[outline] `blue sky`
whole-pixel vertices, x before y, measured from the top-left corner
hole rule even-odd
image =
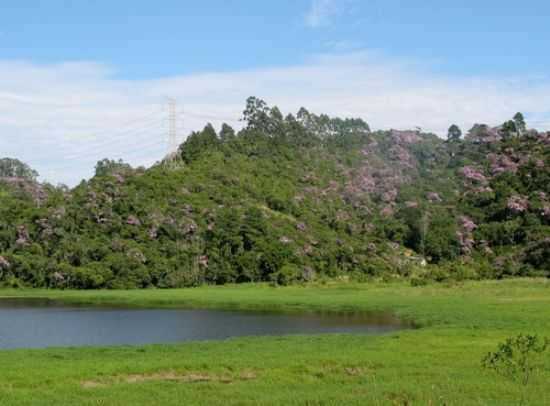
[[[230,2],[218,0],[190,1],[121,0],[117,1],[21,0],[3,2],[0,20],[0,56],[4,59],[22,59],[44,64],[72,60],[91,60],[105,62],[115,66],[121,78],[146,78],[204,71],[236,70],[268,66],[281,66],[298,63],[312,54],[363,48],[380,50],[391,56],[426,59],[436,64],[438,69],[458,74],[543,74],[548,72],[550,53],[544,51],[550,39],[550,3],[542,0],[512,1],[503,0],[463,1],[403,0],[337,1],[281,0],[273,2],[243,0]]]
[[[44,179],[72,184],[91,173],[94,161],[110,154],[137,164],[150,164],[162,156],[164,145],[160,141],[164,132],[162,106],[167,95],[177,98],[182,112],[181,140],[188,131],[203,125],[207,116],[218,125],[222,118],[237,120],[246,96],[254,94],[290,112],[303,105],[317,112],[362,116],[376,128],[419,126],[442,135],[450,123],[456,122],[465,127],[481,120],[495,125],[521,109],[536,127],[550,128],[550,52],[550,3],[541,0],[511,1],[354,0],[238,1],[124,1],[19,0],[3,2],[0,17],[0,155],[17,155],[39,169]],[[141,155],[128,150],[129,139]],[[39,151],[44,149],[54,151],[45,158]],[[28,143],[36,143],[38,150],[29,150]]]

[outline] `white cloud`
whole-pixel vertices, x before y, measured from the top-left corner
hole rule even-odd
[[[353,10],[354,0],[312,0],[310,7],[305,15],[304,19],[306,26],[313,28],[317,28],[331,25],[334,19],[349,13]]]
[[[237,127],[246,97],[255,95],[274,105],[279,105],[284,112],[296,112],[302,105],[317,113],[362,117],[374,128],[410,128],[416,126],[444,135],[450,123],[456,123],[466,129],[476,122],[499,124],[520,110],[539,127],[550,129],[550,115],[546,106],[550,106],[550,82],[549,78],[454,77],[434,74],[426,67],[410,61],[388,60],[374,53],[357,52],[337,55],[322,55],[296,66],[221,73],[209,73],[131,81],[116,79],[110,67],[95,63],[69,63],[44,66],[21,62],[0,61],[0,156],[14,156],[26,161],[38,170],[46,180],[73,184],[92,174],[95,162],[104,157],[121,158],[135,165],[149,165],[161,158],[166,151],[166,112],[162,110],[165,95],[175,97],[184,113],[179,122],[181,140],[190,130],[201,128],[208,120],[218,125],[224,120],[211,119],[219,116]]]

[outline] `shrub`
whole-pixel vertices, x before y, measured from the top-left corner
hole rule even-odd
[[[271,280],[279,285],[286,286],[298,280],[301,274],[299,267],[293,264],[285,264],[276,272],[271,275]]]
[[[538,368],[538,362],[541,356],[547,349],[550,343],[550,340],[546,337],[542,339],[535,335],[529,335],[519,334],[518,336],[509,338],[503,343],[499,344],[497,351],[488,353],[482,360],[483,367],[494,371],[500,375],[525,386],[529,383],[531,378]]]

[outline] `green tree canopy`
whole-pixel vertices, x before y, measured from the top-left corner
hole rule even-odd
[[[461,129],[455,124],[453,124],[449,127],[448,132],[447,139],[450,141],[457,141],[461,139],[462,133]]]
[[[37,171],[33,170],[30,166],[23,162],[17,159],[9,158],[2,158],[0,161],[0,177],[12,177],[21,178],[33,181],[35,181],[39,175]]]

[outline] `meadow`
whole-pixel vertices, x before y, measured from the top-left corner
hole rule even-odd
[[[7,405],[386,405],[517,405],[522,398],[525,404],[541,405],[550,403],[550,354],[544,354],[541,368],[526,388],[481,367],[481,359],[507,337],[521,333],[527,333],[550,337],[550,282],[546,279],[515,279],[513,280],[434,284],[414,287],[404,283],[336,283],[282,287],[254,284],[167,290],[86,291],[25,289],[0,289],[0,297],[44,297],[77,303],[148,307],[182,307],[293,311],[363,312],[385,310],[416,323],[419,328],[378,336],[336,334],[308,336],[252,337],[163,345],[0,351],[0,405]]]

